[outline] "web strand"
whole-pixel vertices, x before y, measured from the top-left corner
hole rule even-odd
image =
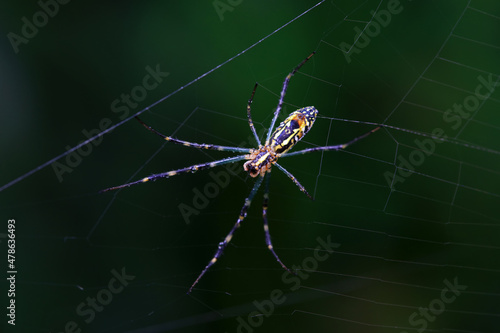
[[[289,332],[295,327],[324,327],[341,331],[416,332],[420,327],[412,324],[421,309],[429,308],[434,320],[427,322],[426,332],[493,333],[498,329],[500,291],[497,283],[500,272],[498,267],[500,219],[498,215],[500,174],[498,166],[500,126],[494,114],[500,104],[498,95],[488,97],[464,123],[459,137],[438,138],[417,124],[400,125],[398,119],[424,120],[425,129],[444,125],[441,117],[450,103],[432,104],[432,93],[445,96],[451,90],[454,98],[474,94],[474,89],[449,75],[433,75],[433,67],[444,73],[492,74],[497,83],[500,72],[483,65],[500,49],[500,45],[470,29],[469,15],[478,15],[482,21],[500,21],[500,17],[491,9],[469,7],[472,1],[456,1],[453,14],[432,22],[450,23],[437,43],[433,36],[422,36],[409,47],[391,34],[412,38],[411,28],[422,27],[398,16],[359,54],[353,53],[352,63],[346,64],[338,41],[354,43],[361,41],[387,1],[361,1],[343,5],[322,1],[225,62],[111,128],[75,147],[72,152],[165,100],[234,59],[317,6],[332,10],[319,41],[313,74],[296,73],[291,88],[309,83],[306,89],[288,94],[282,106],[324,105],[311,133],[291,151],[341,144],[380,125],[382,129],[342,151],[316,152],[279,161],[316,198],[312,203],[276,167],[269,191],[270,211],[265,213],[272,231],[273,244],[285,263],[299,274],[291,281],[267,249],[262,230],[260,191],[248,213],[246,228],[228,246],[228,254],[208,271],[204,285],[189,297],[185,295],[187,288],[213,251],[236,217],[253,183],[244,172],[229,176],[238,181],[223,189],[196,216],[195,223],[186,226],[178,210],[178,203],[191,203],[200,192],[216,183],[212,175],[197,173],[197,181],[168,180],[166,186],[146,184],[109,195],[66,193],[36,201],[24,195],[22,203],[2,208],[36,212],[42,222],[27,223],[18,241],[35,249],[56,248],[50,260],[74,275],[61,282],[57,275],[38,273],[22,280],[22,288],[29,294],[46,293],[42,299],[53,297],[71,311],[88,297],[105,294],[109,265],[126,264],[137,277],[103,312],[96,313],[95,331],[150,332],[225,326],[221,331],[236,332],[243,321],[256,330],[273,330],[273,325]],[[236,147],[236,139],[197,125],[197,116],[217,118],[226,125],[232,122],[248,123],[243,108],[237,113],[200,105],[184,114],[173,135],[180,129]],[[401,166],[399,157],[424,152],[413,139],[445,142],[418,167]],[[155,160],[164,145],[142,158],[128,181],[141,178],[150,166],[156,173],[171,169]],[[455,300],[440,307],[445,278],[468,286]],[[463,60],[457,54],[444,52],[454,42],[452,50],[478,46],[491,51]],[[409,78],[406,86],[395,76],[379,75],[389,59]],[[424,63],[410,57],[415,47],[426,48],[431,38],[435,48]],[[329,237],[341,245],[332,252],[318,248],[317,238]],[[68,151],[0,188],[1,192],[72,151]],[[277,290],[284,303],[274,304],[270,319],[258,309],[270,305]],[[386,170],[396,177],[400,172],[407,175],[402,184],[387,183],[383,177]],[[200,163],[219,159],[218,151],[202,150]],[[268,93],[278,102],[280,93],[260,85],[255,100]],[[161,122],[176,123],[158,109],[150,115]],[[369,96],[379,83],[386,90],[380,101]],[[244,136],[252,147],[255,136],[247,126]],[[416,93],[422,84],[431,84],[431,92]],[[73,317],[61,319],[57,308],[57,329]],[[63,206],[71,206],[74,211],[63,217]],[[67,251],[73,260],[56,260]],[[52,312],[42,312],[49,324]],[[367,84],[356,85],[361,74]],[[163,127],[153,120],[151,125],[161,131]],[[92,272],[83,278],[77,273],[88,270]],[[252,227],[259,231],[245,239]],[[81,212],[83,207],[92,207],[92,212]],[[378,55],[383,62],[371,63]],[[256,120],[261,111],[256,103]],[[353,27],[359,27],[360,35],[354,33]],[[176,182],[174,192],[168,182]],[[249,325],[261,322],[262,328]],[[216,173],[230,171],[222,167]],[[108,186],[99,182],[96,188]]]
[[[228,63],[239,57],[292,23],[308,13],[315,8],[322,4],[326,0],[322,0],[313,6],[292,19],[272,32],[251,45],[242,51],[213,68],[207,72],[201,75],[167,95],[145,108],[128,117],[96,135],[86,140],[63,153],[53,158],[31,170],[15,179],[0,187],[0,192],[23,180],[69,154],[101,137],[129,121],[154,107],[178,93],[182,90],[197,82]]]

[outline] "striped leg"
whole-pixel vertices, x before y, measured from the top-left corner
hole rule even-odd
[[[256,90],[258,86],[258,83],[255,83],[255,85],[251,95],[251,97],[248,101],[247,108],[247,115],[249,123],[249,125],[254,136],[259,147],[259,148],[262,146],[259,138],[257,134],[252,120],[251,113],[251,104],[253,100]]]
[[[298,181],[292,174],[283,167],[277,163],[275,161],[274,165],[276,166],[283,172],[298,186],[301,191],[305,194],[312,200],[313,200],[312,196],[310,195],[304,187]]]
[[[140,180],[117,186],[105,189],[100,191],[100,193],[120,189],[126,187],[128,187],[153,180],[153,181],[162,178],[167,178],[178,175],[184,173],[193,173],[199,170],[207,169],[215,167],[221,165],[236,162],[241,160],[245,160],[247,155],[239,155],[241,156],[232,157],[212,162],[201,164],[194,165],[180,169],[170,171],[162,173],[152,175],[144,178]]]
[[[250,153],[252,149],[248,148],[241,148],[237,147],[223,146],[208,144],[203,144],[193,143],[182,140],[176,139],[172,137],[164,135],[143,122],[138,116],[134,117],[147,129],[157,135],[161,137],[165,140],[177,144],[200,149],[216,150],[221,151],[226,151],[244,153]]]
[[[295,68],[292,72],[288,74],[284,81],[279,101],[277,108],[275,112],[269,128],[268,131],[265,146],[269,145],[269,141],[276,121],[278,117],[281,110],[284,99],[288,86],[290,79],[315,53],[316,52],[313,52],[296,67]]]
[[[214,256],[206,266],[188,290],[188,294],[191,293],[193,288],[199,281],[212,265],[215,264],[218,259],[224,251],[227,245],[231,240],[235,231],[238,229],[241,223],[245,218],[247,214],[247,211],[251,204],[253,198],[257,192],[263,180],[263,176],[260,176],[255,183],[254,186],[249,195],[246,199],[236,223],[227,235],[223,241],[219,243],[218,248]]]
[[[266,245],[280,265],[286,270],[291,273],[295,275],[289,268],[285,266],[278,256],[274,250],[274,248],[271,239],[268,222],[267,215],[269,196],[269,189],[270,175],[271,175],[268,171],[267,175],[265,189],[263,204],[263,214],[264,228]]]
[[[382,127],[376,127],[376,128],[346,143],[338,145],[331,146],[327,146],[311,148],[306,149],[290,153],[286,153],[282,155],[278,156],[281,158],[286,157],[303,154],[316,151],[342,150],[353,144],[358,141],[365,138],[376,131],[380,129]]]

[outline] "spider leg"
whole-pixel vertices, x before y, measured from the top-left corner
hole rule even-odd
[[[268,172],[266,180],[265,190],[263,204],[263,214],[264,228],[266,245],[273,255],[279,264],[286,270],[291,273],[295,275],[295,273],[291,271],[288,267],[285,266],[278,256],[274,250],[274,248],[271,239],[268,222],[267,215],[269,196],[269,187],[270,175],[272,175]]]
[[[227,245],[231,240],[235,231],[239,228],[240,224],[245,218],[247,215],[247,211],[251,204],[252,200],[259,188],[262,183],[264,177],[260,176],[255,183],[249,195],[245,200],[245,202],[240,212],[240,214],[235,224],[223,241],[219,243],[218,248],[214,256],[205,267],[191,286],[188,291],[188,295],[194,287],[208,270],[218,259],[223,253]]]
[[[254,136],[259,147],[259,148],[262,146],[259,138],[257,134],[252,120],[251,113],[251,104],[253,100],[256,90],[258,86],[258,82],[257,84],[256,82],[250,98],[248,101],[247,108],[247,115],[249,123],[249,125]]]
[[[312,200],[313,200],[312,196],[310,195],[304,187],[298,181],[292,174],[283,167],[277,163],[275,161],[274,165],[276,166],[283,172],[298,186],[301,191],[305,194]],[[284,154],[283,156],[285,156]]]
[[[239,156],[231,157],[212,162],[194,165],[179,169],[157,174],[152,175],[136,181],[121,185],[113,187],[108,188],[100,191],[100,193],[120,189],[126,187],[143,183],[161,178],[167,178],[181,174],[186,173],[193,173],[199,170],[207,169],[215,167],[221,165],[235,162],[246,159],[246,155],[241,155]]]
[[[251,149],[249,148],[232,147],[228,146],[224,146],[209,144],[199,144],[177,139],[163,134],[159,132],[143,122],[138,116],[134,117],[147,129],[157,135],[161,137],[165,140],[177,144],[200,149],[216,150],[221,151],[239,152],[242,153],[250,153]]]
[[[278,117],[281,110],[284,99],[288,86],[290,79],[315,53],[316,52],[312,52],[311,54],[298,65],[295,67],[293,71],[288,74],[284,81],[282,88],[278,105],[276,109],[267,134],[265,146],[269,145],[269,141],[274,128],[275,123]]]
[[[346,143],[338,145],[309,148],[302,150],[290,153],[286,153],[282,155],[279,156],[280,158],[297,155],[303,154],[316,151],[342,150],[346,148],[356,142],[367,137],[368,136],[381,128],[382,127],[376,127],[376,128]]]

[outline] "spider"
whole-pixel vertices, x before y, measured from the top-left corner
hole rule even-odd
[[[263,197],[263,219],[266,245],[279,264],[290,273],[295,275],[280,259],[274,249],[271,239],[267,216],[269,193],[269,182],[272,166],[276,167],[287,175],[304,194],[313,199],[307,191],[294,176],[276,161],[280,158],[320,151],[341,150],[377,131],[380,126],[346,143],[338,145],[309,148],[289,153],[290,149],[307,134],[315,122],[318,112],[316,108],[312,106],[303,107],[293,112],[273,131],[274,126],[281,110],[285,95],[291,78],[315,53],[314,51],[298,65],[285,78],[281,91],[279,101],[266,136],[265,145],[262,144],[256,132],[251,115],[251,106],[258,84],[256,82],[247,105],[247,116],[250,128],[258,145],[257,149],[193,143],[167,136],[147,125],[140,119],[135,117],[145,128],[169,142],[199,149],[217,150],[244,154],[242,155],[226,158],[212,162],[194,165],[179,169],[151,175],[136,181],[102,190],[100,193],[119,189],[161,178],[167,178],[185,173],[191,173],[204,169],[208,169],[230,163],[247,160],[243,165],[244,170],[252,177],[257,179],[249,195],[245,200],[236,223],[218,247],[213,257],[202,271],[188,290],[188,295],[204,275],[223,253],[234,233],[246,216],[253,199],[266,177],[265,191]]]

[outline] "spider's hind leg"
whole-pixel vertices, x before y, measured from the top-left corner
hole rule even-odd
[[[292,271],[285,265],[283,263],[274,250],[274,248],[271,239],[268,222],[267,215],[268,204],[269,198],[269,190],[270,174],[269,172],[267,176],[263,204],[263,214],[264,228],[266,245],[280,265],[286,270],[292,274],[297,275]]]
[[[257,192],[263,180],[263,176],[260,176],[255,183],[249,195],[246,199],[236,223],[227,235],[222,242],[219,243],[218,248],[214,256],[199,275],[195,281],[188,290],[188,295],[194,287],[208,270],[219,258],[223,253],[226,247],[231,240],[235,231],[238,229],[241,223],[247,215],[248,208],[250,207],[253,198]]]

